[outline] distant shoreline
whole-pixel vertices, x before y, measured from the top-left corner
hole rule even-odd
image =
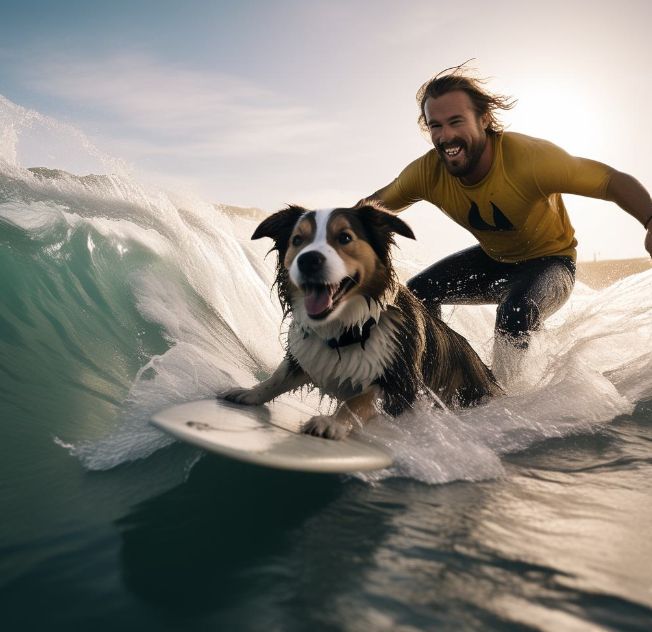
[[[624,259],[593,261],[578,261],[577,266],[577,280],[585,284],[594,289],[601,289],[607,287],[619,280],[633,274],[639,273],[652,268],[652,259],[648,258],[635,258],[631,259]]]

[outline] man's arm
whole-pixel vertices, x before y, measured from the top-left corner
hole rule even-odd
[[[370,202],[375,202],[381,204],[385,209],[394,213],[398,213],[411,205],[412,204],[403,204],[399,197],[395,191],[395,181],[370,195],[365,197],[357,202],[356,206],[360,206]]]
[[[650,195],[642,185],[630,175],[618,171],[606,164],[585,158],[572,156],[552,143],[545,141],[537,140],[533,146],[531,159],[526,162],[533,169],[532,174],[541,194],[548,195],[555,193],[566,193],[606,200],[614,202],[631,215],[640,221],[646,229],[645,248],[652,255],[652,202]]]
[[[609,181],[607,188],[607,199],[614,202],[624,210],[643,224],[647,231],[645,242],[645,248],[652,257],[652,199],[648,191],[633,177],[623,172],[614,171]]]
[[[402,170],[398,177],[382,188],[359,201],[358,204],[372,201],[381,203],[386,209],[394,213],[398,213],[415,203],[426,198],[425,193],[432,184],[427,176],[433,172],[432,159],[429,153],[415,160]]]

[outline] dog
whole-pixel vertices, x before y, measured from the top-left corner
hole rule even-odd
[[[412,406],[420,393],[429,393],[446,406],[472,406],[502,392],[490,370],[462,336],[428,313],[420,301],[398,281],[391,262],[391,247],[395,244],[394,235],[415,239],[413,232],[405,222],[375,203],[359,203],[356,207],[314,210],[292,205],[266,218],[255,230],[251,239],[272,238],[278,255],[275,282],[285,317],[290,317],[285,358],[270,378],[249,389],[236,388],[219,395],[224,399],[242,404],[260,405],[288,392],[312,385],[339,402],[334,414],[313,416],[303,429],[307,434],[338,440],[379,412],[378,403],[384,412],[396,417]]]

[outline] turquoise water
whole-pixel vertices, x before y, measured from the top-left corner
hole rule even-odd
[[[5,151],[0,170],[0,621],[4,630],[60,629],[243,630],[650,630],[652,615],[652,273],[643,273],[600,292],[578,285],[571,300],[534,343],[522,388],[480,409],[458,413],[434,411],[422,403],[389,428],[382,439],[395,454],[396,467],[380,473],[348,477],[278,472],[209,456],[169,439],[147,423],[151,414],[164,406],[207,396],[230,385],[251,383],[270,372],[282,354],[281,311],[271,292],[273,258],[263,258],[269,245],[247,240],[261,213],[211,205],[186,194],[152,189],[124,175],[88,178],[24,169],[13,154]],[[444,316],[490,362],[493,307],[450,309]],[[398,253],[398,270],[404,279],[421,265],[405,250]]]

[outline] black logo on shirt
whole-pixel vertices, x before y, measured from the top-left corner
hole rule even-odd
[[[516,230],[511,222],[497,206],[492,201],[491,204],[493,211],[493,225],[486,222],[481,216],[477,204],[473,201],[469,210],[468,219],[470,226],[474,229],[480,231],[511,231]]]

